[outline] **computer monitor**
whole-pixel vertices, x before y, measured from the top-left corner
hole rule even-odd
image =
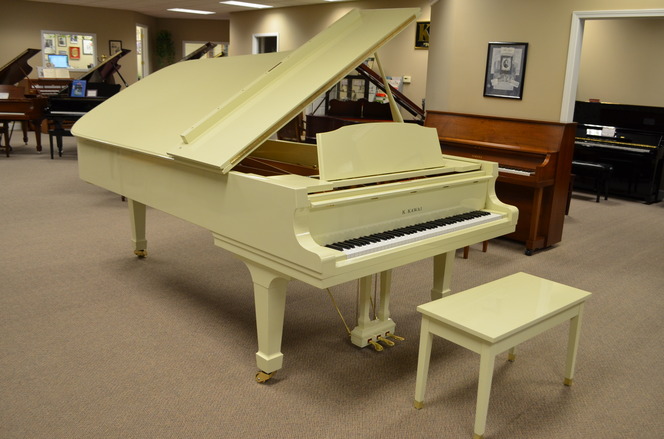
[[[69,62],[68,55],[60,54],[49,54],[48,57],[49,62],[53,67],[60,68],[69,68]]]

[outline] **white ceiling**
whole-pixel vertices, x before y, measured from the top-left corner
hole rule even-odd
[[[30,0],[42,2],[92,7],[128,10],[137,12],[154,17],[167,18],[212,19],[228,19],[231,12],[254,10],[250,8],[220,4],[218,0]],[[277,8],[328,3],[324,0],[243,0],[248,2],[264,4]],[[216,12],[212,15],[201,15],[166,11],[170,8],[181,8],[210,11]]]

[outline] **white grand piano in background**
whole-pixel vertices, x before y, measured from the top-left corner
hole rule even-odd
[[[145,220],[148,205],[211,230],[215,244],[231,252],[246,263],[253,279],[258,337],[257,380],[263,382],[282,366],[281,343],[287,283],[295,278],[320,289],[357,279],[360,283],[360,313],[350,340],[359,347],[379,344],[394,334],[395,324],[389,316],[390,269],[433,256],[434,262],[432,298],[448,292],[455,249],[514,231],[518,210],[499,201],[494,194],[497,164],[441,155],[436,129],[395,122],[354,125],[318,135],[317,145],[272,140],[273,134],[311,102],[378,50],[380,46],[417,19],[417,8],[352,11],[296,51],[210,59],[172,65],[149,76],[106,101],[78,121],[71,131],[77,136],[80,177],[84,180],[127,197],[133,224],[133,239],[137,255],[146,255]],[[380,306],[375,320],[370,317],[371,277],[380,273]],[[450,225],[438,220],[469,212],[481,212]],[[381,233],[426,222],[423,232],[410,227],[405,238],[398,232]],[[343,242],[358,237],[369,237],[367,241]]]

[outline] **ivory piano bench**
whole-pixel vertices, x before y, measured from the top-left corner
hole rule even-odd
[[[418,306],[417,310],[422,314],[422,318],[415,395],[415,408],[422,409],[429,366],[433,335],[439,336],[480,354],[480,363],[474,432],[474,439],[482,439],[485,431],[495,356],[509,349],[508,360],[514,362],[516,345],[566,321],[570,320],[565,378],[564,384],[570,386],[572,382],[580,331],[580,325],[584,303],[591,293],[524,273],[518,273],[477,287]]]

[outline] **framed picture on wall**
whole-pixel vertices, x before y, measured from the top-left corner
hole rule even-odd
[[[75,46],[71,46],[73,47],[69,47],[69,58],[73,60],[77,60],[80,59],[80,48]]]
[[[84,37],[82,41],[83,54],[86,55],[92,55],[93,53],[93,40],[90,38]]]
[[[522,99],[526,59],[528,43],[504,42],[489,42],[488,49],[484,87],[484,96],[517,99]]]
[[[415,46],[416,49],[429,49],[429,43],[430,21],[422,21],[416,23],[416,27]]]
[[[109,40],[109,53],[111,56],[121,51],[122,49],[122,41],[118,40]]]
[[[51,36],[50,38],[45,37],[44,40],[44,53],[47,54],[54,54],[55,52],[55,45],[54,40]]]

